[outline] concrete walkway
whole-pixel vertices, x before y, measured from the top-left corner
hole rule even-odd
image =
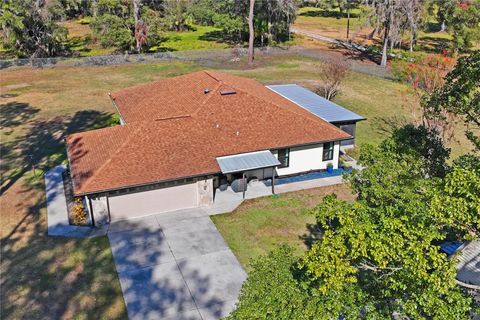
[[[244,200],[242,192],[236,193],[229,187],[224,191],[216,190],[214,204],[211,206],[204,209],[209,215],[221,214],[230,212],[234,210],[246,199],[252,199],[260,197],[272,195],[272,191],[270,186],[266,186],[262,181],[257,181],[248,183],[248,187]],[[333,176],[324,178],[288,183],[275,186],[275,193],[278,194],[297,191],[314,188],[329,186],[343,183],[343,176]]]
[[[69,224],[67,204],[65,194],[62,174],[66,169],[66,165],[58,165],[44,174],[46,193],[48,235],[53,236],[58,236],[84,238],[105,235],[108,229],[108,225],[101,228],[96,228],[85,226],[74,226]]]
[[[159,214],[136,219],[131,219],[112,223],[108,234],[128,313],[129,319],[219,319],[229,314],[233,309],[242,284],[246,278],[246,274],[218,231],[206,212],[200,209],[193,209]]]

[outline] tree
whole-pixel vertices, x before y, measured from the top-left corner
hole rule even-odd
[[[146,35],[148,28],[140,19],[140,4],[141,0],[132,0],[133,8],[134,23],[135,29],[135,35],[134,33],[136,44],[136,51],[139,52],[141,47],[142,43],[146,43]]]
[[[353,286],[347,286],[341,301],[335,299],[336,292],[331,292],[324,294],[320,294],[317,289],[309,284],[304,272],[298,266],[298,259],[293,256],[292,249],[286,246],[282,246],[265,256],[260,257],[252,263],[252,269],[241,290],[239,303],[236,308],[227,319],[231,320],[238,319],[246,320],[255,319],[303,320],[316,319],[336,319],[340,313],[350,319],[359,318],[361,310],[355,306],[365,301],[360,292]]]
[[[372,0],[363,2],[370,8],[370,12],[367,16],[367,21],[369,21],[373,28],[369,38],[372,38],[376,33],[382,36],[382,48],[381,65],[386,66],[388,58],[388,51],[397,46],[401,47],[405,32],[408,32],[410,36],[409,47],[413,52],[418,36],[418,31],[422,24],[422,20],[426,14],[429,3],[427,0]]]
[[[249,0],[249,11],[248,20],[249,36],[248,57],[248,64],[252,66],[254,59],[254,42],[255,34],[253,22],[254,22],[254,14],[255,0]]]
[[[432,117],[436,116],[441,117],[443,112],[449,112],[454,114],[461,118],[467,127],[466,134],[467,138],[472,142],[478,152],[480,152],[480,51],[476,51],[468,56],[459,59],[453,70],[446,75],[444,85],[436,89],[430,96],[425,99],[424,104],[432,110]]]
[[[314,91],[318,94],[324,97],[328,100],[332,100],[340,91],[341,84],[348,72],[349,65],[347,61],[339,58],[336,58],[326,61],[318,67],[319,71],[318,74],[322,82],[321,84],[316,87]]]
[[[378,147],[368,146],[362,147],[360,161],[366,168],[347,177],[355,194],[359,194],[355,203],[338,200],[335,195],[328,196],[311,212],[315,215],[320,235],[303,257],[294,262],[289,255],[276,253],[260,259],[253,266],[253,271],[242,290],[237,310],[232,314],[231,319],[264,318],[333,319],[337,318],[356,319],[385,319],[389,318],[430,319],[467,319],[474,305],[471,297],[456,283],[456,261],[448,259],[439,249],[439,243],[448,239],[469,239],[478,234],[480,215],[480,172],[455,166],[450,172],[431,168],[444,168],[444,161],[435,162],[436,154],[445,161],[447,153],[442,150],[441,140],[435,140],[425,129],[410,127],[400,129]]]
[[[186,30],[188,26],[187,23],[189,8],[191,4],[191,0],[171,0],[164,2],[165,20],[166,20],[170,28],[178,32]]]
[[[38,57],[54,56],[63,53],[64,49],[62,44],[66,39],[68,33],[67,29],[57,24],[55,19],[59,15],[57,3],[51,3],[39,0],[35,1],[19,0],[4,0],[0,6],[0,23],[3,35],[3,44],[6,48],[11,49],[19,56]]]
[[[133,27],[133,20],[130,18],[122,18],[116,15],[108,13],[100,14],[94,19],[90,25],[95,34],[99,37],[101,45],[104,47],[115,47],[128,50],[132,47],[134,40],[131,30]]]
[[[443,85],[445,76],[454,66],[455,60],[449,57],[440,55],[428,55],[421,58],[415,63],[411,63],[407,64],[404,73],[404,80],[408,82],[412,87],[417,96],[421,100],[422,116],[421,123],[432,131],[436,131],[445,141],[449,141],[453,136],[453,115],[446,110],[439,112],[436,107],[432,108],[431,105],[424,102],[433,92]]]
[[[443,23],[446,24],[448,32],[453,35],[453,50],[456,52],[465,52],[471,49],[476,42],[480,40],[480,0],[443,0],[439,2],[439,8],[438,12]]]
[[[256,14],[255,17],[257,34],[261,35],[260,36],[261,43],[263,46],[265,42],[271,45],[275,42],[280,42],[289,39],[290,31],[290,26],[295,20],[298,8],[296,0],[268,0],[257,2],[255,10]]]

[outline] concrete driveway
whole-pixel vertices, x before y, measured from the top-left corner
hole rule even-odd
[[[241,286],[247,275],[204,210],[193,209],[163,214],[111,223],[108,234],[128,313],[129,319],[219,319],[227,315],[233,310]]]

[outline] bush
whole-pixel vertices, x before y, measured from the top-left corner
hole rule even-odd
[[[90,17],[86,17],[79,19],[77,22],[82,25],[87,25],[91,23],[92,22],[92,18]]]
[[[73,223],[76,225],[82,225],[86,224],[87,220],[87,216],[85,210],[85,208],[81,199],[82,198],[75,198],[74,200],[74,204],[72,209],[72,213]]]
[[[125,20],[117,16],[109,14],[105,14],[94,19],[91,24],[91,27],[95,34],[100,40],[101,45],[104,47],[115,47],[123,49],[128,49],[134,44],[134,39],[132,30],[133,26],[133,22],[132,19],[127,19]]]

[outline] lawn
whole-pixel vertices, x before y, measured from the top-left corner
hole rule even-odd
[[[162,31],[160,43],[151,47],[149,52],[164,51],[206,50],[225,49],[231,46],[223,40],[221,30],[210,26],[191,25],[189,30],[180,32],[170,31]],[[116,51],[116,48],[105,48],[100,45],[99,41],[95,41],[95,37],[89,25],[81,22],[84,20],[69,20],[61,23],[61,25],[67,28],[69,32],[67,41],[65,44],[71,51],[76,53],[82,57],[111,54]]]
[[[151,51],[173,51],[196,50],[224,49],[230,47],[230,45],[222,41],[222,34],[221,30],[210,26],[201,26],[193,25],[191,30],[180,32],[169,31],[163,34],[161,42],[158,46],[151,48]]]
[[[125,318],[125,310],[107,239],[78,240],[46,237],[45,198],[42,171],[65,160],[63,139],[66,134],[104,125],[115,111],[106,93],[130,86],[206,68],[204,64],[170,61],[147,64],[129,64],[114,66],[77,67],[59,66],[54,68],[34,69],[26,67],[3,70],[0,80],[0,92],[1,188],[0,206],[1,212],[1,299],[2,315],[6,318],[53,318],[102,318]],[[358,124],[358,142],[379,142],[398,119],[412,120],[412,110],[404,100],[412,98],[407,87],[400,83],[351,72],[336,101],[367,117],[368,121]],[[255,68],[248,68],[244,58],[239,62],[231,62],[229,57],[201,60],[209,67],[256,79],[264,83],[297,83],[308,87],[314,85],[317,78],[315,66],[318,62],[312,59],[290,54],[271,56],[257,54]],[[270,206],[282,216],[298,216],[298,222],[287,221],[286,226],[295,224],[292,241],[302,248],[298,235],[305,231],[305,224],[312,221],[312,217],[306,214],[307,209],[319,201],[319,195],[303,196],[296,200],[286,194],[275,200],[269,198],[254,200],[268,208],[268,202],[277,201]],[[261,253],[268,249],[271,242],[265,237],[265,244],[258,244],[258,252],[251,248],[251,252]],[[466,144],[458,143],[453,145],[457,153],[466,151]],[[285,208],[296,208],[293,213],[278,208],[285,203]],[[246,264],[246,251],[238,256]],[[32,171],[32,164],[36,169],[36,177]],[[261,222],[262,213],[255,218]]]
[[[346,39],[347,22],[346,13],[340,14],[338,9],[327,10],[314,7],[303,7],[299,9],[297,18],[295,22],[294,27],[300,28],[304,30],[317,33],[329,37],[340,39]],[[362,18],[358,9],[352,9],[350,16],[350,37],[357,33],[361,33],[366,28],[364,19]]]
[[[317,205],[325,195],[335,193],[341,199],[353,201],[354,197],[346,185],[332,186],[282,194],[278,198],[270,197],[264,197],[246,201],[233,212],[220,215],[212,216],[213,221],[242,265],[248,270],[251,259],[267,253],[279,245],[286,244],[294,248],[296,254],[300,255],[307,247],[310,231],[309,226],[315,223],[315,218],[310,210]]]

